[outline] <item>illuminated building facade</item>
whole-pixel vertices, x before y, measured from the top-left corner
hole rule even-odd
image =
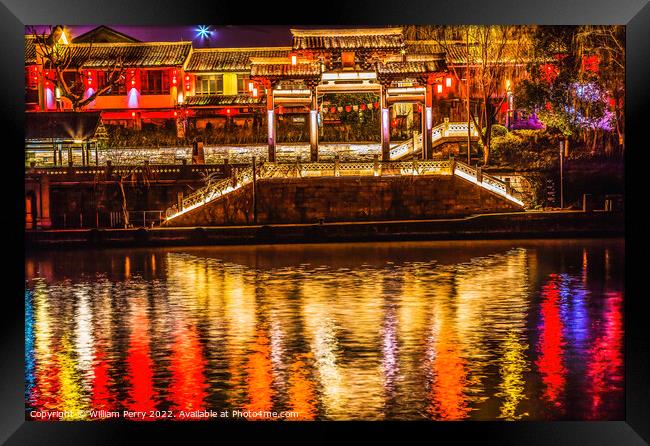
[[[86,97],[104,86],[110,70],[119,62],[122,74],[120,83],[85,106],[83,110],[100,110],[104,124],[115,124],[138,129],[144,124],[175,125],[178,136],[184,136],[187,129],[224,128],[229,131],[245,132],[260,128],[268,134],[269,160],[274,161],[277,138],[277,121],[287,116],[304,126],[309,135],[312,162],[318,160],[319,129],[338,113],[374,109],[379,113],[382,159],[389,160],[391,128],[407,125],[423,135],[423,159],[432,157],[432,128],[446,119],[453,121],[467,120],[466,109],[461,100],[462,81],[452,75],[451,66],[462,64],[465,57],[461,52],[446,52],[433,41],[408,41],[402,28],[291,30],[293,39],[291,47],[245,48],[216,48],[194,49],[191,42],[140,42],[103,25],[71,40],[67,47],[72,57],[63,77],[74,87],[83,90]],[[72,105],[58,90],[54,74],[44,63],[34,36],[26,36],[25,57],[27,111],[71,110]],[[338,94],[369,94],[377,99],[364,103],[330,107],[326,98]]]

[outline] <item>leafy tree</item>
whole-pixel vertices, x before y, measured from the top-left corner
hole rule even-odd
[[[541,26],[536,28],[531,40],[534,55],[527,68],[530,77],[522,81],[518,86],[515,94],[517,106],[536,113],[550,132],[577,140],[582,139],[585,145],[591,137],[591,149],[594,153],[599,140],[603,140],[614,128],[618,132],[618,144],[623,144],[624,121],[624,32],[622,27],[610,26]]]

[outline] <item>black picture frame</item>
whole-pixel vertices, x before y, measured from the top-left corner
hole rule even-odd
[[[626,111],[626,261],[625,331],[626,405],[625,421],[605,422],[521,422],[351,423],[255,423],[172,423],[174,428],[187,436],[188,442],[197,434],[208,434],[212,441],[225,441],[225,433],[247,434],[253,432],[269,436],[298,431],[308,440],[316,429],[321,439],[347,438],[353,429],[373,440],[391,434],[419,433],[427,441],[463,444],[467,441],[484,444],[641,445],[650,443],[650,378],[648,347],[649,332],[644,307],[648,244],[646,224],[647,180],[646,123],[650,101],[650,63],[645,59],[650,53],[650,7],[647,0],[547,0],[543,2],[446,0],[386,0],[312,3],[303,1],[249,2],[202,0],[183,2],[168,0],[2,0],[0,7],[0,30],[3,66],[0,70],[2,129],[3,210],[0,214],[4,238],[3,284],[10,284],[2,294],[2,318],[0,342],[3,359],[0,369],[0,441],[12,444],[122,444],[118,440],[144,434],[151,440],[158,436],[169,440],[170,423],[80,422],[51,423],[24,421],[24,302],[20,297],[24,292],[23,199],[24,177],[24,97],[23,93],[24,29],[25,24],[90,24],[159,25],[209,23],[222,24],[408,24],[504,23],[521,24],[627,24]],[[402,435],[402,441],[416,441]]]

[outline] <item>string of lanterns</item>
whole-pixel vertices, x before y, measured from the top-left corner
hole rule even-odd
[[[321,113],[326,114],[330,114],[346,112],[348,113],[376,109],[380,108],[380,102],[371,102],[369,103],[364,103],[351,105],[337,106],[333,106],[321,105],[320,108]],[[418,112],[422,112],[422,106],[418,103]]]

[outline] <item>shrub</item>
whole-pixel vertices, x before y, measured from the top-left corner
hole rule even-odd
[[[491,137],[493,138],[505,136],[508,132],[508,129],[504,126],[498,124],[494,124],[491,128]]]
[[[542,130],[515,130],[493,138],[491,143],[492,155],[495,164],[507,165],[514,168],[550,168],[557,160],[557,144],[555,138],[547,132]]]

